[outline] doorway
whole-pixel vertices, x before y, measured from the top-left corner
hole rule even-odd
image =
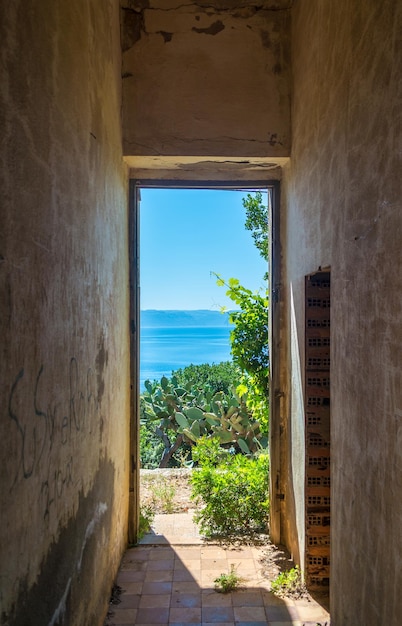
[[[240,190],[246,193],[257,190],[266,190],[268,195],[269,218],[270,224],[269,251],[269,288],[270,300],[269,317],[270,372],[271,383],[268,388],[272,389],[272,378],[274,374],[273,362],[275,349],[271,340],[275,327],[279,320],[276,308],[278,297],[277,291],[279,266],[276,262],[278,255],[279,238],[278,227],[278,215],[279,191],[277,182],[256,181],[250,182],[213,184],[206,182],[201,184],[152,181],[138,181],[132,180],[130,184],[130,304],[131,400],[130,457],[129,537],[130,542],[135,542],[138,534],[140,497],[139,488],[140,450],[139,425],[140,371],[140,310],[141,306],[140,289],[140,210],[141,196],[151,189],[175,189],[205,191],[217,190],[222,191],[231,191]],[[271,411],[274,405],[270,401]]]

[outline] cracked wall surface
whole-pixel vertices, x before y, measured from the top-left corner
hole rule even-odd
[[[290,1],[196,2],[150,0],[146,2],[122,1],[121,7],[123,62],[123,121],[124,155],[129,156],[172,156],[287,157],[290,149],[289,28]]]

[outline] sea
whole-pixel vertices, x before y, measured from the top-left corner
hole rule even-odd
[[[231,360],[229,336],[231,328],[227,326],[212,327],[206,326],[192,326],[188,327],[146,327],[141,329],[140,342],[140,391],[144,391],[144,383],[146,379],[152,380],[159,379],[163,376],[171,377],[172,371],[191,365],[212,364]]]

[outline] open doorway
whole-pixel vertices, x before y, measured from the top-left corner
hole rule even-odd
[[[210,300],[202,300],[198,297],[205,288],[196,278],[191,284],[191,246],[199,249],[198,262],[204,268],[204,280],[214,284],[217,277],[210,274],[217,273],[224,281],[236,277],[240,266],[240,281],[253,291],[263,284],[262,277],[266,280],[269,269],[269,292],[274,292],[278,281],[274,277],[274,247],[272,243],[276,234],[274,214],[274,207],[277,197],[275,184],[251,184],[211,186],[207,184],[182,186],[163,184],[133,181],[131,187],[131,208],[130,213],[131,229],[131,353],[132,369],[131,373],[132,417],[130,450],[131,466],[130,493],[130,540],[134,540],[138,530],[140,449],[139,428],[139,400],[146,378],[158,378],[170,375],[174,369],[181,369],[191,363],[161,359],[160,368],[153,371],[147,371],[148,364],[144,358],[144,351],[139,349],[141,342],[141,309],[147,309],[148,313],[142,319],[148,326],[156,309],[163,312],[168,319],[170,311],[193,311],[193,316],[197,318],[196,311],[209,311],[220,317],[220,306],[232,307],[225,297],[225,289],[217,289]],[[269,248],[266,266],[261,265],[261,274],[258,278],[259,286],[252,276],[251,284],[247,285],[247,277],[244,271],[247,265],[246,255],[243,248],[232,241],[226,217],[218,214],[216,210],[208,211],[204,208],[211,200],[211,194],[222,194],[221,198],[232,196],[232,201],[243,211],[242,198],[257,191],[263,192],[269,218]],[[189,204],[185,215],[179,207],[179,214],[188,220],[190,212],[193,225],[192,242],[183,243],[178,218],[168,206],[162,208],[169,217],[164,224],[154,224],[151,229],[163,248],[163,255],[173,255],[174,262],[180,264],[176,267],[168,265],[166,256],[155,260],[154,264],[162,277],[158,286],[152,277],[145,277],[142,268],[145,244],[140,235],[141,215],[147,210],[144,201],[146,196],[159,195],[159,202],[166,190],[187,195],[184,201]],[[240,261],[240,265],[214,267],[214,262],[209,259],[210,245],[220,246],[226,238],[229,243],[227,256]],[[171,296],[178,281],[188,285],[187,300],[183,301],[183,296],[176,291],[173,302]],[[205,362],[205,356],[195,353],[193,358],[189,349],[186,357],[195,365]],[[140,286],[146,280],[152,284],[152,290],[141,295]],[[231,356],[226,325],[226,355]],[[273,328],[272,323],[273,307],[268,311],[272,321],[268,325],[270,334]],[[189,201],[189,192],[198,196],[198,201]],[[219,360],[219,351],[216,357],[210,351],[208,360]],[[226,220],[226,228],[219,232],[219,224]],[[250,238],[250,233],[246,233],[243,220],[243,235]],[[181,245],[184,252],[184,257],[177,253]],[[159,300],[151,299],[156,293]],[[200,341],[204,348],[206,342]],[[176,317],[170,312],[170,318]]]

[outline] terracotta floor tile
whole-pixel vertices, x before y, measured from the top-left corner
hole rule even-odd
[[[202,611],[202,623],[209,622],[213,623],[220,622],[230,622],[234,621],[234,617],[233,608],[230,606],[224,607],[226,606],[203,606]]]
[[[217,546],[211,545],[213,546],[206,546],[201,548],[201,558],[226,558],[227,550],[218,546]]]
[[[245,607],[250,606],[264,606],[262,594],[260,591],[256,591],[240,590],[232,593],[232,602],[233,606],[241,606]]]
[[[171,605],[170,603],[171,608],[201,608],[201,593],[199,592],[197,593],[172,593],[171,598]]]
[[[237,606],[233,608],[234,612],[235,622],[241,621],[243,622],[252,621],[256,621],[260,622],[266,620],[266,616],[264,607],[258,606],[251,606],[243,607]]]
[[[120,585],[122,588],[124,593],[131,594],[141,594],[142,592],[143,583],[141,582],[124,582],[124,584]]]
[[[123,593],[120,596],[120,604],[118,605],[118,609],[131,609],[138,608],[141,596],[137,594],[133,594]]]
[[[232,606],[232,599],[231,594],[224,594],[218,593],[212,589],[209,593],[202,593],[201,599],[202,603],[202,607],[213,607]]]
[[[127,550],[123,558],[123,563],[126,559],[127,561],[132,560],[139,561],[143,560],[148,561],[149,559],[151,548],[134,547]]]
[[[233,622],[202,622],[202,626],[235,626],[235,623]]]
[[[137,571],[146,571],[148,564],[149,560],[132,560],[132,561],[124,563],[121,564],[120,571],[126,571],[130,570]]]
[[[172,607],[170,610],[169,619],[169,623],[177,623],[190,624],[197,623],[201,622],[201,608],[181,608],[183,607],[175,608]]]
[[[200,559],[201,557],[201,553],[202,551],[200,547],[190,547],[192,548],[185,547],[185,548],[178,546],[175,551],[176,553],[176,558],[183,560],[190,559],[188,560],[196,559]]]
[[[188,582],[174,581],[172,589],[172,593],[196,593],[200,591],[200,587],[198,583],[194,581]]]
[[[139,604],[139,608],[158,608],[156,607],[168,608],[170,607],[171,597],[171,593],[165,594],[154,594],[142,595]]]
[[[169,626],[187,626],[189,622],[174,622],[170,621],[169,624]],[[191,626],[205,626],[200,622],[190,622],[191,624]]]
[[[163,547],[161,546],[156,549],[150,549],[149,558],[150,561],[155,560],[168,560],[172,559],[173,560],[176,558],[177,554],[176,550],[171,547]]]
[[[216,569],[222,572],[226,572],[230,567],[229,562],[225,559],[211,559],[207,558],[209,559],[202,559],[201,562],[201,568],[204,569]]]
[[[169,617],[169,608],[156,607],[158,608],[139,608],[137,612],[137,619],[138,623],[149,624],[163,624],[168,623]]]
[[[144,580],[144,582],[167,582],[172,581],[173,577],[173,570],[168,570],[166,571],[154,571],[146,572]]]
[[[298,615],[301,621],[313,621],[317,622],[329,619],[329,615],[325,609],[319,606],[301,606],[297,605]]]
[[[262,595],[264,604],[266,606],[284,606],[284,603],[282,599],[276,596],[276,595],[269,591],[262,591]]]
[[[144,582],[142,593],[146,595],[151,594],[164,594],[171,593],[172,589],[172,582]]]
[[[121,604],[109,607],[114,614],[109,623],[118,626],[249,626],[314,626],[318,623],[329,626],[329,615],[319,603],[278,599],[269,591],[270,583],[263,575],[260,559],[264,554],[264,547],[247,546],[233,549],[219,544],[203,543],[185,524],[192,520],[192,515],[178,517],[163,516],[172,535],[166,536],[161,525],[157,534],[155,530],[149,534],[146,542],[138,547],[128,549],[124,557],[115,583],[125,591],[121,594]],[[242,588],[230,594],[219,594],[214,589],[214,581],[220,574],[230,572],[231,563],[235,564],[239,576],[243,578]]]
[[[194,578],[191,572],[190,572],[186,569],[181,570],[180,568],[179,570],[175,570],[173,573],[173,581],[176,582],[193,582]]]
[[[153,560],[149,561],[147,569],[147,572],[154,571],[164,571],[173,570],[175,563],[175,561],[171,559],[172,560],[163,560],[157,559],[159,560]]]
[[[122,624],[131,626],[136,624],[137,609],[122,609],[114,611],[113,619],[113,623],[117,626]]]
[[[207,585],[213,588],[214,586],[215,580],[223,573],[222,570],[201,570],[201,580],[203,585]]]
[[[129,582],[136,582],[143,581],[145,577],[145,571],[127,570],[121,570],[117,576],[116,583],[120,586],[124,586],[124,583]]]
[[[175,560],[174,565],[174,569],[176,570],[180,570],[187,569],[188,571],[199,570],[201,569],[201,563],[202,565],[201,559],[192,559],[194,560],[189,560],[185,562],[179,560]]]
[[[299,619],[298,613],[296,608],[291,606],[266,606],[265,608],[266,614],[268,621],[290,621]]]
[[[241,573],[245,571],[252,571],[254,572],[256,568],[255,563],[253,559],[237,559],[235,556],[234,558],[228,559],[229,568],[229,572],[232,564],[234,565],[235,569],[239,576],[241,576]]]

